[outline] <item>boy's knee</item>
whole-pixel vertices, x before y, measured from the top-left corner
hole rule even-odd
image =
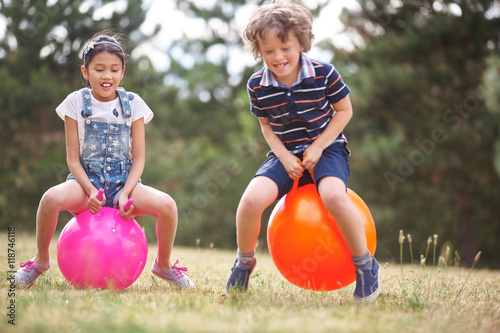
[[[324,203],[328,210],[333,211],[343,211],[346,209],[350,208],[350,202],[348,197],[347,194],[341,193],[330,192],[323,195],[322,196],[323,203]]]
[[[252,212],[261,210],[261,203],[258,197],[254,195],[245,195],[241,198],[238,209],[241,212]]]

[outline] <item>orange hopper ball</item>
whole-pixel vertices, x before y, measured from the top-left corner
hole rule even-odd
[[[305,289],[317,291],[326,291],[338,289],[348,285],[355,281],[355,268],[351,258],[351,254],[340,233],[333,217],[327,210],[320,197],[314,184],[309,184],[292,190],[277,203],[270,216],[267,233],[268,246],[272,258],[276,266],[285,279],[297,286]],[[352,204],[359,214],[364,225],[368,248],[372,255],[376,252],[376,234],[375,225],[371,214],[366,204],[354,191],[348,189],[347,194]]]

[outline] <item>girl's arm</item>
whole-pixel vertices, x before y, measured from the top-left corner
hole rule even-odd
[[[302,177],[304,169],[299,158],[292,154],[287,150],[285,146],[272,129],[268,118],[259,118],[260,123],[262,132],[266,141],[276,156],[280,161],[283,165],[290,178],[296,180]]]
[[[304,153],[304,158],[302,162],[303,166],[309,170],[312,171],[321,157],[323,150],[330,146],[336,139],[346,126],[352,117],[353,111],[349,96],[346,96],[344,99],[332,105],[336,113],[332,117],[328,125],[319,137],[308,147]]]
[[[132,218],[132,215],[134,208],[133,204],[126,213],[123,208],[133,190],[137,184],[143,172],[145,164],[145,133],[144,118],[140,118],[132,123],[131,132],[133,157],[132,166],[123,189],[123,191],[119,199],[120,214],[126,219]]]
[[[96,199],[98,191],[90,181],[80,162],[80,153],[78,133],[78,125],[77,121],[65,115],[65,128],[66,142],[67,162],[70,172],[78,182],[89,197],[88,206],[89,209],[93,214],[99,211],[105,201],[105,197],[100,201]]]

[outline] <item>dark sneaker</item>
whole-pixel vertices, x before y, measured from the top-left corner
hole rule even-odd
[[[373,260],[373,264],[372,269],[368,270],[356,270],[356,285],[354,293],[354,300],[358,302],[369,302],[373,301],[378,297],[380,293],[379,282],[379,275],[380,267],[376,259],[372,256]]]
[[[238,260],[237,258],[231,270],[231,274],[226,285],[226,289],[229,293],[231,290],[240,291],[247,291],[249,283],[250,276],[256,265],[256,259],[255,259],[251,268],[247,269],[243,269],[237,266]]]
[[[20,263],[21,268],[14,275],[14,281],[15,279],[14,285],[22,287],[29,287],[35,282],[37,278],[50,268],[50,258],[47,264],[43,265],[36,264],[33,259]]]

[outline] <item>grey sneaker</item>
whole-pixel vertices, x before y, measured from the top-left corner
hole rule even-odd
[[[367,270],[356,270],[356,285],[354,295],[354,300],[357,302],[371,302],[375,300],[380,294],[379,281],[379,275],[380,267],[376,259],[372,256],[373,261],[373,265],[371,269]]]
[[[20,263],[21,268],[14,275],[14,285],[24,287],[30,287],[36,280],[36,279],[50,268],[50,258],[47,264],[43,265],[36,264],[33,259]]]
[[[256,258],[253,262],[251,268],[247,269],[243,269],[238,266],[238,258],[237,258],[231,270],[231,274],[226,284],[226,288],[227,292],[235,291],[240,292],[247,291],[248,289],[250,277],[256,265]]]
[[[188,271],[186,267],[181,267],[175,266],[179,263],[178,259],[173,265],[173,269],[169,270],[164,270],[159,268],[159,267],[155,258],[152,268],[152,273],[157,276],[166,281],[180,288],[196,289],[194,284],[184,272]]]

